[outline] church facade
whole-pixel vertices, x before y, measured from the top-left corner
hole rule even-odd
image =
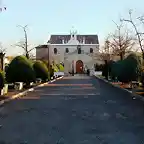
[[[56,63],[60,63],[60,62],[64,63],[64,67],[65,71],[66,74],[73,71],[76,73],[83,73],[84,69],[91,69],[93,68],[95,63],[101,63],[101,62],[98,56],[99,54],[99,43],[98,36],[96,35],[78,35],[76,31],[72,32],[68,35],[51,35],[49,42],[49,44],[47,45],[40,46],[36,48],[36,58],[39,59],[43,59],[47,60],[48,58],[48,52],[49,52],[49,56],[50,62],[55,61]],[[49,47],[49,51],[48,50]]]

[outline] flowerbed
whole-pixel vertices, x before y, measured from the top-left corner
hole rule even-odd
[[[119,87],[127,90],[135,94],[137,94],[141,96],[144,96],[144,87],[140,86],[134,87],[136,88],[131,88],[131,84],[129,83],[116,82],[112,82],[112,80],[109,80],[107,81],[113,85],[115,85]],[[103,76],[97,76],[101,79],[106,80]]]

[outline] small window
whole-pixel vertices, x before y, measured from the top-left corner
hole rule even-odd
[[[79,44],[77,47],[78,54],[81,54],[81,46]]]
[[[67,47],[65,50],[66,53],[69,53],[69,49]]]
[[[78,54],[81,54],[81,46],[79,44],[77,47]]]
[[[90,48],[90,53],[93,53],[93,48]]]
[[[81,54],[81,48],[78,48],[78,54]]]
[[[57,48],[54,48],[54,54],[57,54]]]

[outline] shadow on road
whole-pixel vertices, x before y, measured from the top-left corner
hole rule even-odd
[[[15,100],[10,103],[6,104],[0,111],[0,141],[9,142],[15,144],[19,144],[22,142],[26,142],[29,144],[47,144],[52,143],[83,144],[81,143],[90,144],[129,144],[144,144],[144,105],[141,101],[137,100],[133,100],[127,93],[113,87],[103,82],[98,80],[94,77],[77,77],[72,78],[68,77],[43,87],[36,89],[36,91],[28,93],[28,95],[20,99]]]

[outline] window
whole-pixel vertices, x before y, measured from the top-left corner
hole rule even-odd
[[[81,46],[77,46],[78,55],[79,54],[81,54]]]
[[[90,48],[90,53],[93,53],[93,48]]]
[[[54,54],[57,54],[57,48],[54,48]]]
[[[78,54],[81,54],[81,48],[78,48]]]
[[[69,53],[69,49],[67,47],[65,50],[66,53]]]

